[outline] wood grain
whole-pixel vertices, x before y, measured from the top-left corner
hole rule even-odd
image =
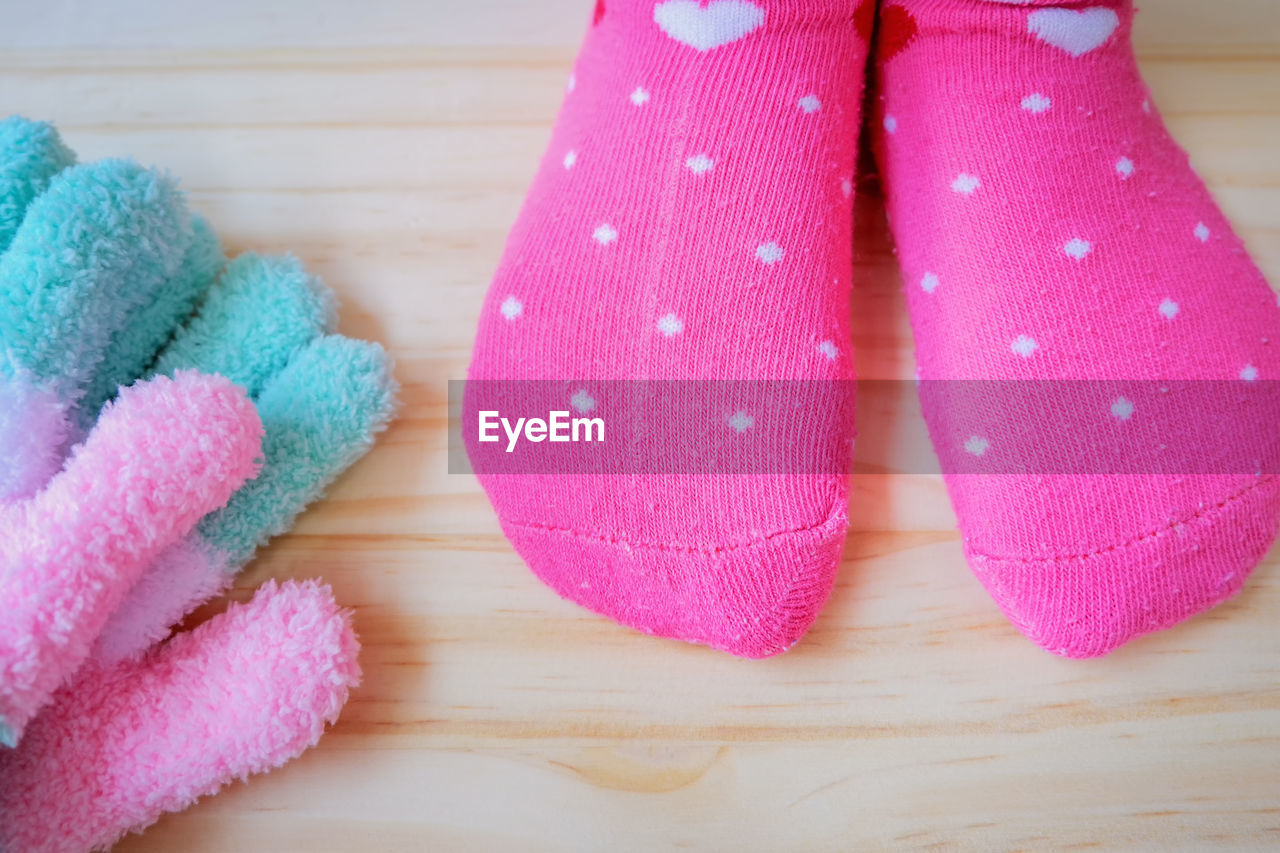
[[[405,413],[372,454],[243,575],[234,594],[242,599],[265,578],[324,576],[356,614],[367,678],[321,747],[280,771],[231,788],[119,845],[126,851],[709,850],[1036,849],[1082,847],[1169,849],[1280,847],[1280,557],[1268,557],[1242,595],[1207,615],[1092,662],[1061,661],[1033,647],[1006,623],[965,567],[947,498],[938,479],[887,472],[856,476],[847,552],[833,599],[807,640],[782,658],[753,663],[628,631],[561,601],[539,584],[508,547],[475,480],[445,470],[446,380],[463,377],[482,295],[545,141],[591,4],[584,0],[202,2],[48,0],[8,10],[0,36],[0,107],[56,121],[84,159],[123,154],[172,169],[233,250],[294,251],[343,296],[342,330],[388,343],[405,387]],[[1147,0],[1137,29],[1142,65],[1164,114],[1271,278],[1280,281],[1280,13],[1272,0]],[[861,373],[880,379],[912,376],[911,342],[877,199],[860,204],[855,336]],[[911,407],[890,403],[859,414],[884,432],[907,428]]]

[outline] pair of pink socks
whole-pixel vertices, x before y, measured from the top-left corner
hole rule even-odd
[[[907,290],[921,380],[950,390],[967,381],[1072,392],[1071,430],[1105,442],[1171,431],[1205,413],[1196,393],[1180,397],[1161,383],[1205,381],[1229,401],[1280,376],[1280,306],[1150,103],[1132,56],[1130,1],[886,0],[877,11],[873,0],[604,0],[597,5],[550,144],[484,306],[469,378],[562,382],[566,409],[606,411],[614,380],[852,381],[849,319],[853,193],[865,76],[873,81],[869,122]],[[948,393],[924,394],[924,409],[975,573],[1018,629],[1051,652],[1076,657],[1093,656],[1210,607],[1236,592],[1275,536],[1280,488],[1269,470],[1203,465],[1191,470],[1000,470],[1001,459],[1030,446],[1024,413],[1009,405],[982,412],[948,403]],[[562,595],[631,627],[756,658],[784,652],[807,631],[831,590],[847,527],[848,473],[495,474],[478,471],[507,535],[538,576]],[[703,417],[702,434],[716,448],[768,429],[766,414],[729,407]],[[795,440],[834,444],[853,438],[847,419],[818,407]],[[1096,407],[1080,388],[1097,382]]]

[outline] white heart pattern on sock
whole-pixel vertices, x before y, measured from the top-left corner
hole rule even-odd
[[[1058,8],[1039,9],[1028,16],[1028,31],[1046,42],[1077,57],[1086,54],[1107,42],[1119,24],[1119,18],[1114,10],[1103,7],[1092,7],[1080,11]]]
[[[655,5],[654,20],[665,33],[677,41],[703,52],[734,42],[755,30],[764,22],[764,10],[744,0],[716,0],[703,7],[693,0],[668,0]]]

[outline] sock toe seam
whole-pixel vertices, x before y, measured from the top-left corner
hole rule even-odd
[[[809,532],[829,527],[835,522],[844,521],[838,505],[822,521],[769,532],[747,540],[721,545],[688,544],[677,542],[655,542],[629,539],[538,522],[506,521],[505,525],[545,533],[552,533],[592,541],[598,544],[618,547],[708,555],[720,555],[764,545],[777,538],[789,535]]]
[[[1162,536],[1179,527],[1208,518],[1225,510],[1232,504],[1248,496],[1250,492],[1276,481],[1275,475],[1268,475],[1251,484],[1211,506],[1200,510],[1182,519],[1171,522],[1127,541],[1076,554],[1058,555],[1047,557],[1005,557],[966,549],[971,557],[987,560],[1021,564],[1046,564],[1101,556],[1139,545]]]

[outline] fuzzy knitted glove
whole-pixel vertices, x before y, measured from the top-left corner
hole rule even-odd
[[[208,225],[190,214],[172,180],[124,160],[77,165],[51,126],[13,118],[0,122],[0,744],[0,850],[84,850],[101,847],[233,779],[283,763],[316,741],[358,678],[357,639],[326,587],[313,583],[263,586],[254,599],[162,644],[172,626],[195,607],[221,591],[264,541],[290,527],[299,512],[364,452],[391,417],[396,389],[382,348],[334,334],[333,295],[291,258],[240,257],[228,264]]]

